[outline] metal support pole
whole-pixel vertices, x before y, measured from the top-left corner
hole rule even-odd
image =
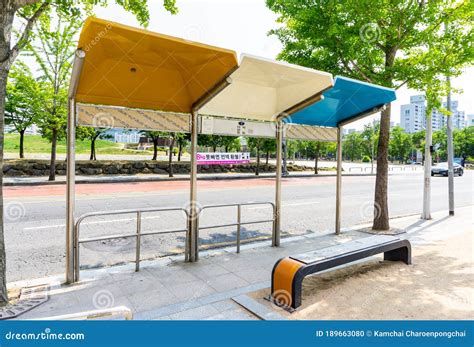
[[[75,246],[74,237],[74,227],[75,183],[75,103],[74,99],[70,99],[68,103],[67,140],[67,184],[66,199],[67,203],[66,210],[67,217],[66,222],[66,283],[74,283],[74,244]]]
[[[75,225],[74,217],[75,193],[75,158],[76,118],[76,108],[75,97],[85,56],[85,52],[81,50],[76,50],[72,72],[68,95],[68,107],[67,130],[67,159],[66,188],[66,275],[66,283],[73,283],[75,280],[75,259],[75,241],[74,237]]]
[[[135,271],[138,272],[140,268],[140,264],[141,236],[141,213],[139,210],[137,213],[137,219],[136,238],[136,267]]]
[[[276,120],[276,174],[275,201],[275,205],[274,228],[272,238],[272,246],[276,247],[280,246],[280,229],[281,225],[280,221],[281,213],[281,188],[282,166],[282,150],[284,125],[281,120]]]
[[[374,143],[375,131],[375,120],[374,118],[372,125],[372,135],[370,141],[371,139],[371,174],[375,173],[374,172],[374,159],[375,147]]]
[[[198,111],[223,90],[233,82],[229,75],[214,85],[210,90],[205,93],[192,105],[191,116],[191,137],[190,186],[190,202],[188,220],[188,230],[185,255],[185,262],[194,262],[198,260],[199,256],[199,219],[199,214],[197,200],[197,165],[198,129]]]
[[[241,204],[237,205],[237,243],[237,253],[240,253],[241,234]]]
[[[335,232],[337,235],[340,234],[341,224],[341,199],[342,177],[342,126],[338,126],[337,131],[337,167],[336,190],[336,213],[335,228]]]
[[[284,137],[282,141],[282,146],[283,162],[282,175],[284,176],[288,176],[289,174],[288,170],[287,169],[287,141],[285,137]]]
[[[197,152],[198,128],[198,113],[194,109],[191,114],[191,154],[190,152],[191,159],[190,166],[191,164],[190,173],[190,200],[189,222],[186,252],[186,261],[193,262],[198,260],[198,248],[197,246],[198,242],[197,220],[198,216],[197,203],[197,158],[196,160]]]
[[[449,113],[447,117],[447,145],[448,167],[448,187],[449,209],[449,215],[454,215],[454,167],[453,160],[454,162],[453,139],[453,117],[451,113],[451,98],[450,77],[448,75],[447,79],[449,91],[447,97],[447,109]]]
[[[432,124],[431,115],[426,114],[426,124],[425,147],[424,175],[423,205],[423,209],[421,218],[427,220],[431,219],[430,209],[431,189],[431,180],[432,144]]]

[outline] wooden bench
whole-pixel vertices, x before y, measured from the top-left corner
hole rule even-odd
[[[411,264],[411,246],[409,241],[391,236],[371,236],[341,244],[293,256],[283,258],[277,261],[273,268],[272,275],[272,284],[270,300],[276,304],[291,310],[295,309],[301,305],[302,284],[303,280],[306,276],[349,263],[378,254],[384,253],[384,260],[395,261],[404,261],[407,265]]]

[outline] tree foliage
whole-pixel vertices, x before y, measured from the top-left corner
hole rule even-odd
[[[3,0],[0,11],[0,134],[3,134],[7,78],[11,67],[20,53],[29,43],[33,27],[40,21],[45,24],[52,19],[51,13],[53,9],[65,16],[70,17],[78,16],[83,11],[91,12],[95,6],[107,6],[109,2],[105,0],[79,0],[75,1],[53,0]],[[115,3],[122,7],[127,11],[133,13],[140,23],[146,27],[150,18],[147,0],[115,0]],[[0,213],[0,305],[8,301],[6,286],[6,259],[3,223],[3,212]],[[175,0],[163,0],[164,7],[171,13],[177,13]],[[0,186],[3,179],[3,135],[0,140]],[[14,19],[22,21],[22,29],[12,38]],[[0,188],[0,211],[3,211],[3,192]]]
[[[7,87],[7,93],[5,109],[5,120],[6,124],[10,125],[20,134],[19,157],[24,159],[24,136],[26,129],[36,123],[42,108],[42,103],[40,102],[41,88],[39,84],[33,76],[27,65],[19,61],[13,68],[10,74],[10,78]]]
[[[405,162],[409,155],[411,151],[412,147],[412,139],[410,135],[405,132],[403,128],[397,126],[392,128],[390,136],[389,153],[391,157],[398,160],[402,163]]]
[[[278,20],[282,25],[270,32],[279,38],[284,46],[279,58],[293,63],[359,79],[397,89],[406,84],[413,88],[423,90],[431,85],[435,77],[446,72],[452,75],[467,62],[472,61],[472,45],[473,39],[472,20],[474,3],[470,0],[454,1],[435,0],[431,1],[375,0],[323,0],[305,1],[283,0],[266,0],[267,6],[279,15]],[[377,171],[374,208],[378,209],[374,215],[373,230],[389,230],[388,195],[388,151],[390,136],[390,106],[381,115],[377,157]],[[450,53],[442,46],[449,42],[453,42]],[[443,25],[448,25],[449,31],[443,32]]]

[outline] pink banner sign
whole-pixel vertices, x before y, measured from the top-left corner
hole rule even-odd
[[[244,152],[246,153],[240,152],[236,153],[197,153],[196,157],[198,165],[221,165],[242,164],[246,164],[250,163],[250,153]]]

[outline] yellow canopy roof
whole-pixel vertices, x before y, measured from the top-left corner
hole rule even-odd
[[[159,110],[167,112],[190,112],[192,104],[228,74],[236,68],[238,64],[236,55],[234,51],[206,45],[127,26],[91,17],[86,20],[80,36],[78,47],[86,53],[76,95],[76,102]]]
[[[291,64],[243,54],[241,60],[239,68],[230,75],[232,83],[210,101],[201,109],[200,113],[213,116],[221,116],[269,121],[274,121],[277,116],[292,107],[319,93],[324,91],[333,86],[333,80],[331,74]]]

